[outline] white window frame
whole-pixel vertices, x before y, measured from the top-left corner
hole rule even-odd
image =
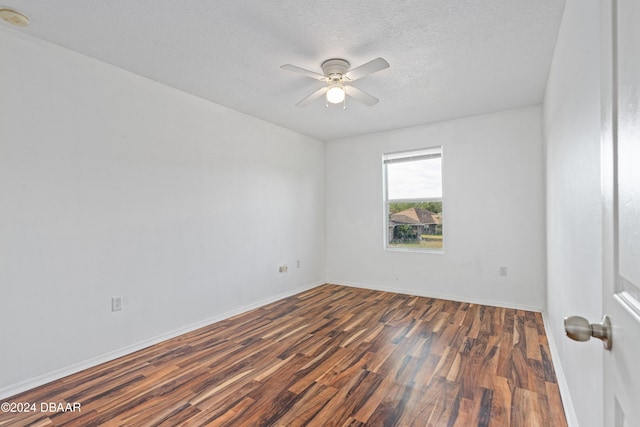
[[[397,152],[385,153],[382,155],[383,183],[383,209],[384,227],[383,234],[384,250],[398,252],[410,252],[444,254],[444,231],[443,234],[443,243],[442,248],[437,249],[423,248],[402,248],[389,246],[389,203],[409,203],[438,202],[442,203],[442,217],[445,218],[444,189],[443,177],[444,163],[444,150],[443,146],[434,146],[430,147]],[[441,157],[441,197],[437,198],[432,198],[394,199],[390,201],[388,191],[387,164],[399,162],[407,162],[436,157]]]

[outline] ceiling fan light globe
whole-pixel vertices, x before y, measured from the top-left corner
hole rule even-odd
[[[327,91],[326,96],[326,98],[328,102],[334,104],[338,104],[344,101],[345,97],[345,92],[343,88],[341,87],[332,87]]]

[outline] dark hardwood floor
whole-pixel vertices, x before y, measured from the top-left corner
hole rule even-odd
[[[269,426],[567,426],[542,321],[539,313],[332,285],[325,285],[209,326],[4,400],[37,404],[36,413],[0,413],[0,426],[178,426]],[[81,411],[40,412],[42,402],[81,404]]]

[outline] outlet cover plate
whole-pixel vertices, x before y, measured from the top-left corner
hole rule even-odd
[[[112,312],[119,311],[123,309],[123,300],[122,296],[116,296],[111,298],[111,308]]]

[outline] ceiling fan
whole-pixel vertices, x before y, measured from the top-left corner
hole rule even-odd
[[[318,73],[289,64],[282,65],[281,68],[290,71],[295,72],[326,83],[327,85],[319,89],[297,103],[296,106],[303,107],[326,94],[326,107],[329,103],[336,104],[343,103],[343,108],[346,108],[346,97],[347,95],[369,106],[376,104],[379,100],[375,97],[349,84],[354,81],[389,67],[389,63],[384,59],[380,57],[350,70],[350,63],[346,60],[338,58],[328,59],[321,64],[323,74]]]

